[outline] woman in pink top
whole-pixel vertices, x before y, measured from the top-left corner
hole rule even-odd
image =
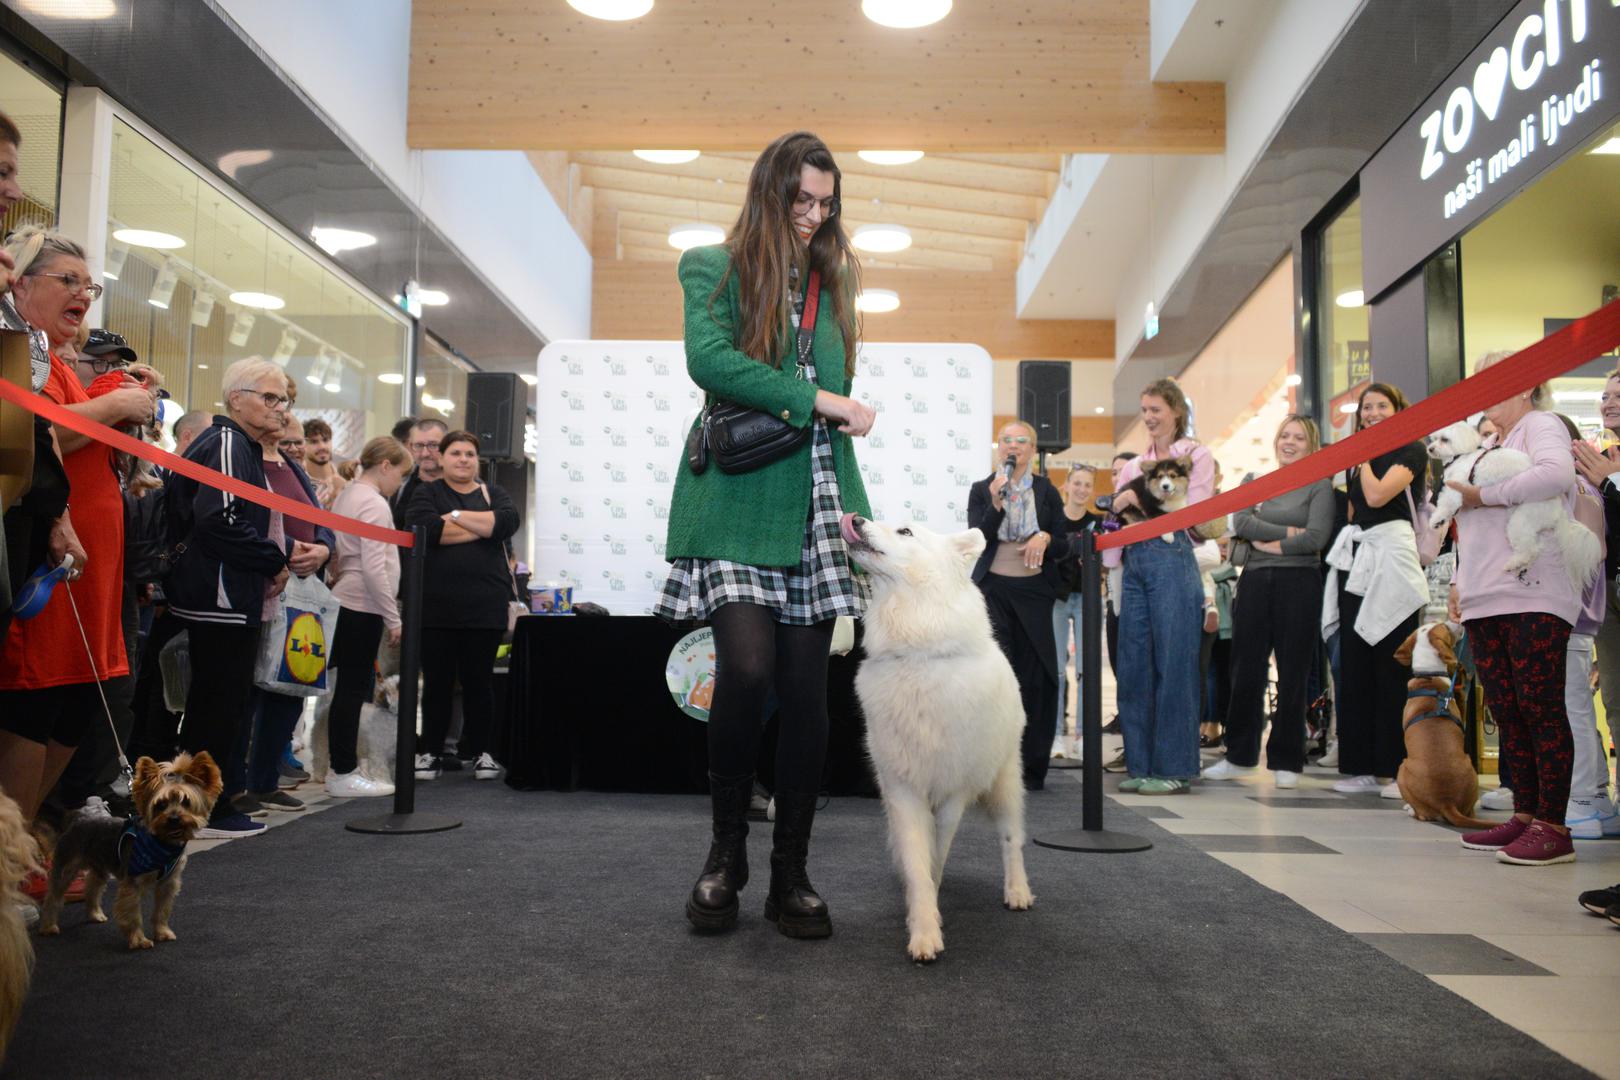
[[[398,549],[390,543],[339,533],[333,592],[340,605],[331,661],[336,677],[333,702],[328,718],[330,769],[325,781],[327,794],[337,797],[389,796],[395,790],[391,783],[370,780],[359,772],[357,746],[361,708],[372,696],[376,654],[385,632],[391,646],[401,639],[401,619],[396,598],[400,573]],[[361,474],[338,493],[331,509],[336,513],[385,528],[395,527],[388,499],[398,491],[412,457],[404,445],[390,436],[378,436],[364,445],[360,458]]]
[[[1200,646],[1203,622],[1204,593],[1191,542],[1183,531],[1104,552],[1106,565],[1123,565],[1119,618],[1117,673],[1119,720],[1124,738],[1127,776],[1120,790],[1156,795],[1189,793],[1191,779],[1199,776]],[[1188,503],[1209,499],[1214,489],[1214,461],[1207,448],[1187,436],[1189,410],[1185,396],[1173,378],[1152,382],[1141,394],[1141,415],[1151,441],[1148,450],[1115,473],[1114,513],[1135,503],[1133,493],[1123,490],[1150,461],[1186,456],[1192,463]]]
[[[1556,415],[1538,410],[1548,395],[1543,385],[1485,411],[1500,434],[1486,444],[1519,450],[1531,457],[1532,467],[1509,479],[1483,488],[1462,481],[1447,482],[1462,495],[1462,510],[1456,518],[1458,565],[1451,592],[1452,617],[1463,621],[1486,699],[1502,734],[1502,752],[1513,774],[1514,815],[1507,823],[1462,837],[1465,848],[1495,851],[1500,862],[1534,866],[1575,861],[1574,849],[1564,822],[1572,776],[1573,744],[1565,703],[1566,650],[1571,632],[1583,609],[1583,596],[1567,575],[1557,542],[1545,535],[1536,562],[1518,575],[1501,569],[1514,556],[1506,534],[1512,508],[1527,502],[1558,497],[1573,517],[1576,473],[1569,435]],[[1510,354],[1493,353],[1480,360],[1478,372]]]

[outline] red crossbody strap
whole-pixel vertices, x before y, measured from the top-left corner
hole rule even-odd
[[[801,329],[806,328],[813,330],[819,305],[820,279],[818,271],[812,271],[809,275],[803,311],[800,322]]]

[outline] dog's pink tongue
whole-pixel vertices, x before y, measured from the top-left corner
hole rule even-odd
[[[854,526],[855,513],[845,513],[840,520],[841,533],[847,543],[854,544],[860,542],[860,537]]]

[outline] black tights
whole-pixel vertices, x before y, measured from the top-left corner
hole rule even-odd
[[[777,790],[810,793],[820,792],[828,737],[827,678],[833,620],[807,626],[777,624],[769,607],[732,602],[717,609],[712,618],[716,660],[715,692],[709,716],[708,741],[710,771],[718,776],[735,777],[755,772],[767,698],[774,686],[781,716],[776,765]]]

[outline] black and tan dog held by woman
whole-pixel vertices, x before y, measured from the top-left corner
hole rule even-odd
[[[1189,457],[1176,457],[1150,461],[1140,475],[1125,486],[1124,490],[1135,493],[1136,503],[1120,512],[1120,517],[1128,524],[1133,524],[1170,513],[1186,506],[1193,464]],[[1174,541],[1173,533],[1163,537],[1167,541]]]
[[[119,884],[113,914],[131,950],[152,948],[155,941],[176,941],[170,922],[186,860],[185,847],[206,823],[222,788],[222,774],[207,751],[195,755],[182,754],[170,762],[159,763],[146,756],[138,760],[131,792],[138,817],[127,820],[79,814],[57,842],[48,893],[41,912],[40,935],[58,935],[63,896],[79,870],[85,870],[85,906],[90,922],[106,922],[100,899],[108,879],[116,878]],[[144,934],[142,904],[148,894],[154,895],[152,939]]]

